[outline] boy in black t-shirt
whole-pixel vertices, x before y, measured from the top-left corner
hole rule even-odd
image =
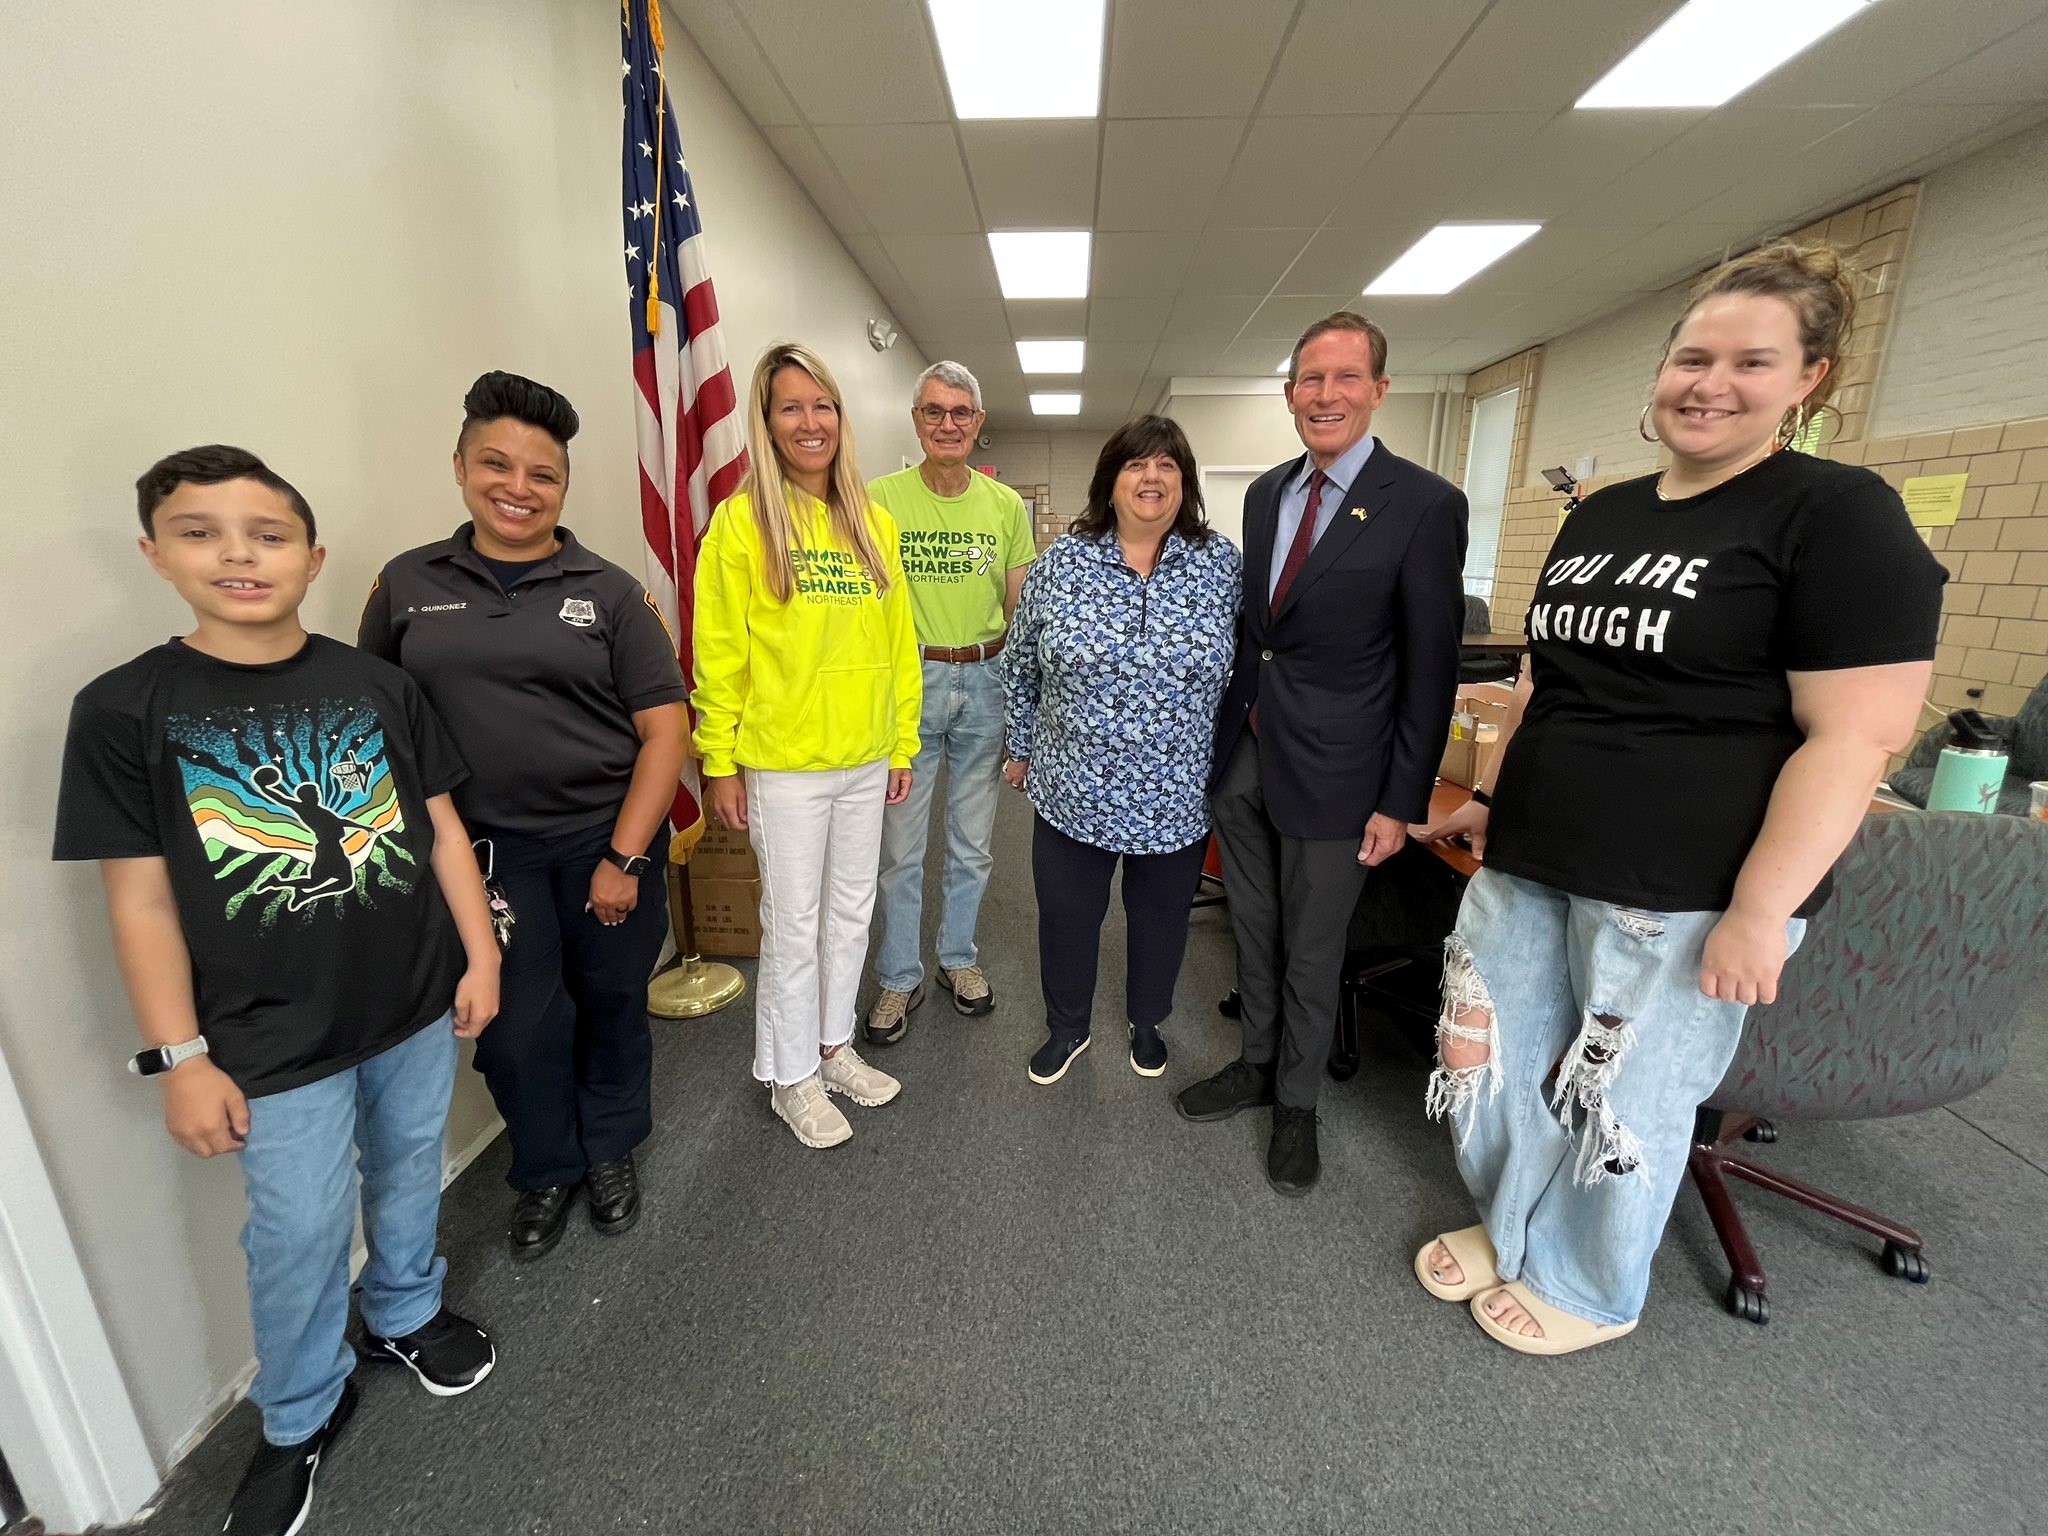
[[[401,670],[302,628],[297,611],[324,558],[305,499],[251,453],[213,445],[164,458],[138,481],[143,553],[193,609],[195,629],[98,678],[77,695],[67,733],[54,856],[100,861],[119,966],[147,1048],[131,1065],[163,1080],[165,1121],[174,1138],[202,1158],[238,1151],[251,1209],[244,1233],[258,1369],[249,1394],[262,1412],[265,1438],[236,1493],[227,1527],[239,1536],[283,1536],[302,1527],[320,1459],[356,1406],[346,1329],[357,1150],[367,1248],[362,1307],[373,1358],[406,1364],[439,1397],[465,1392],[489,1374],[496,1356],[487,1334],[441,1305],[445,1262],[435,1256],[443,1139],[459,1037],[475,1037],[497,1012],[499,959],[481,875],[449,793],[467,771],[418,689]]]

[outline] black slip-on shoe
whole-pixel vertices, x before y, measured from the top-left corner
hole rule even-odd
[[[1049,1034],[1048,1039],[1029,1060],[1027,1074],[1032,1082],[1042,1085],[1050,1085],[1060,1080],[1076,1057],[1087,1049],[1090,1037],[1069,1038]]]
[[[1267,1178],[1276,1192],[1291,1197],[1305,1196],[1317,1182],[1320,1166],[1317,1133],[1318,1116],[1313,1108],[1302,1109],[1275,1103],[1273,1129],[1267,1157]]]
[[[494,1369],[496,1349],[487,1332],[443,1306],[431,1320],[410,1334],[388,1337],[368,1333],[369,1358],[374,1362],[393,1362],[409,1368],[428,1392],[439,1397],[459,1396],[479,1384]]]
[[[1169,1054],[1159,1027],[1143,1028],[1132,1024],[1131,1034],[1130,1065],[1139,1076],[1156,1078],[1164,1074]]]
[[[352,1380],[345,1383],[337,1405],[321,1428],[303,1442],[282,1447],[264,1441],[253,1455],[233,1499],[221,1532],[239,1536],[298,1536],[310,1514],[315,1476],[323,1459],[354,1412],[358,1392]]]
[[[1231,1062],[1215,1074],[1192,1085],[1175,1096],[1176,1109],[1184,1119],[1200,1122],[1226,1119],[1245,1109],[1274,1104],[1273,1076],[1270,1070],[1247,1063],[1240,1058]]]
[[[640,1188],[634,1156],[630,1152],[624,1156],[594,1166],[586,1177],[584,1184],[591,1223],[596,1230],[606,1235],[618,1235],[630,1229],[638,1220],[641,1204]]]
[[[536,1259],[551,1251],[563,1234],[577,1184],[547,1186],[521,1192],[516,1200],[508,1228],[510,1251],[515,1259]]]

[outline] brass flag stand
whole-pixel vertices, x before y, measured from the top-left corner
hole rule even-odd
[[[720,962],[703,960],[698,953],[686,867],[705,827],[701,817],[689,828],[675,835],[671,843],[668,876],[671,920],[679,957],[678,963],[656,975],[649,984],[647,1007],[650,1014],[665,1019],[697,1018],[714,1013],[740,998],[746,990],[745,980],[736,967]]]

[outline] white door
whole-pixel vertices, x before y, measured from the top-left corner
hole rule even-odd
[[[1246,489],[1265,471],[1267,467],[1215,466],[1200,471],[1207,519],[1212,527],[1225,536],[1242,551],[1243,547],[1243,502]]]

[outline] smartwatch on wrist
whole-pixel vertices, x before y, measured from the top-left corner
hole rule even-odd
[[[1470,793],[1470,799],[1484,808],[1490,808],[1493,799],[1489,792],[1475,787]]]
[[[648,855],[629,856],[621,854],[615,849],[608,847],[603,857],[630,877],[637,877],[644,873],[651,865],[652,861]]]
[[[186,1060],[209,1053],[208,1043],[203,1035],[181,1043],[146,1048],[129,1059],[127,1068],[132,1072],[145,1077],[169,1072]]]

